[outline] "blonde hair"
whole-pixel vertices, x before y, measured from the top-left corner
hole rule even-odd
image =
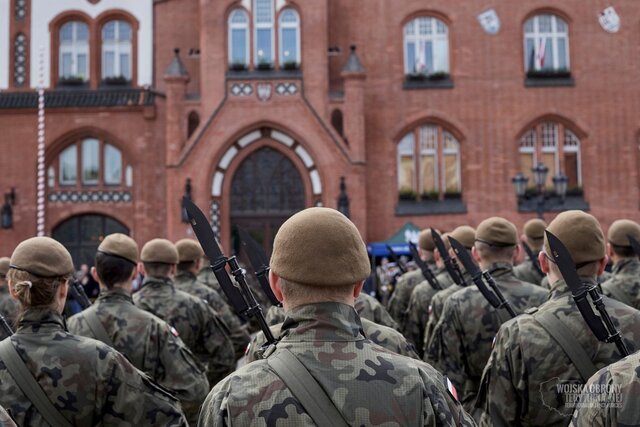
[[[18,299],[22,303],[23,307],[50,307],[56,303],[56,293],[60,285],[65,284],[69,277],[68,275],[50,278],[44,278],[33,275],[28,272],[11,268],[8,273],[7,276]]]

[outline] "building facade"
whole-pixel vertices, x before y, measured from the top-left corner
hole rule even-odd
[[[0,189],[6,193],[3,213],[11,212],[11,228],[0,229],[0,252],[8,255],[20,240],[36,234],[38,225],[71,248],[77,262],[90,259],[101,236],[111,231],[127,231],[141,243],[158,236],[176,239],[191,235],[179,202],[186,193],[207,213],[226,250],[232,250],[236,225],[247,228],[268,247],[279,225],[293,213],[308,206],[338,206],[343,176],[350,216],[369,242],[384,240],[408,223],[447,230],[462,224],[475,225],[488,216],[501,215],[520,225],[535,215],[536,199],[532,189],[519,200],[510,181],[520,171],[533,183],[531,167],[542,162],[549,170],[545,187],[552,193],[554,175],[566,175],[568,190],[565,200],[550,195],[545,203],[548,220],[560,209],[586,208],[606,225],[623,216],[640,220],[640,123],[636,115],[640,102],[640,11],[633,0],[618,0],[612,10],[596,0],[567,0],[562,2],[497,0],[489,10],[473,1],[367,0],[67,0],[0,0],[0,144],[5,155],[0,158]],[[39,128],[38,88],[44,88],[44,126]],[[38,155],[39,135],[45,143],[44,157]],[[38,173],[46,184],[38,195]]]

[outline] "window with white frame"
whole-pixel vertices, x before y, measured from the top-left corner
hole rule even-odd
[[[404,44],[405,74],[412,75],[430,75],[438,73],[449,73],[449,48],[448,29],[446,24],[442,21],[434,17],[425,16],[416,18],[407,23],[404,28]]]
[[[229,17],[228,22],[229,63],[232,68],[246,68],[249,63],[249,19],[246,11],[242,9],[237,9],[232,11]]]
[[[288,8],[281,12],[279,20],[279,29],[280,65],[286,68],[289,67],[297,67],[300,62],[300,22],[298,14],[294,9]]]
[[[273,65],[275,60],[274,55],[275,36],[274,31],[274,17],[275,13],[273,0],[254,0],[254,53],[254,62],[259,67],[269,67]]]
[[[89,29],[87,24],[79,21],[66,22],[60,29],[59,34],[59,77],[62,79],[76,79],[87,80],[89,73]]]
[[[128,22],[120,20],[113,20],[106,23],[102,29],[102,79],[117,78],[122,78],[128,81],[132,80],[132,30],[131,26]]]
[[[549,14],[542,14],[531,17],[527,20],[524,27],[524,55],[525,69],[527,72],[546,71],[559,71],[568,72],[570,69],[569,58],[569,46],[568,25],[563,19],[555,15]]]

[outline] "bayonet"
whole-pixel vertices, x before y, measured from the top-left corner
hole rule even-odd
[[[443,288],[427,264],[420,258],[418,250],[413,242],[409,242],[410,251],[412,255],[414,261],[418,266],[421,271],[423,276],[429,283],[433,289],[438,290],[442,290]]]
[[[403,274],[407,272],[408,271],[406,267],[402,262],[393,249],[389,244],[386,244],[386,247],[390,254],[390,256],[393,262],[395,262],[398,267]]]
[[[71,293],[74,298],[79,304],[83,310],[91,306],[92,304],[85,291],[82,285],[76,280],[72,280],[69,289]]]
[[[271,304],[280,307],[282,306],[280,302],[275,296],[270,286],[268,277],[269,269],[269,262],[263,248],[242,228],[238,227],[238,231],[245,251],[254,270],[254,273],[263,291],[269,300]]]
[[[11,327],[5,317],[0,312],[0,326],[5,333],[6,336],[9,337],[13,335],[14,333]]]
[[[521,243],[527,255],[531,261],[533,266],[536,271],[540,276],[544,277],[544,274],[541,269],[537,258],[534,254],[533,252],[526,242],[522,241]]]
[[[633,250],[636,255],[636,256],[640,257],[640,242],[632,236],[631,235],[627,235],[627,237]]]
[[[468,286],[459,267],[459,265],[450,257],[445,245],[439,233],[435,229],[431,228],[431,234],[437,249],[444,262],[445,268],[452,279],[454,283],[462,287]]]

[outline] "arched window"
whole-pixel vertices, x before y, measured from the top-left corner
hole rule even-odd
[[[568,27],[566,22],[561,18],[555,15],[549,14],[540,14],[532,17],[527,20],[524,27],[524,53],[525,69],[527,72],[546,71],[561,71],[568,72],[570,69],[569,58],[569,48]]]
[[[128,22],[120,20],[113,20],[106,23],[102,29],[102,79],[121,78],[129,82],[132,78],[132,30],[131,26]]]
[[[247,67],[249,63],[249,19],[247,13],[242,9],[237,9],[232,11],[229,17],[228,23],[229,57],[229,63],[231,68],[236,68],[243,69]]]
[[[298,14],[294,9],[288,8],[281,12],[279,23],[279,39],[280,53],[279,58],[280,66],[284,68],[296,68],[300,62],[300,22]]]
[[[62,79],[76,79],[84,81],[87,80],[89,73],[89,29],[87,24],[79,21],[66,22],[60,29],[59,34],[59,77]]]
[[[131,185],[132,175],[131,166],[124,167],[122,152],[111,144],[96,138],[85,138],[70,145],[61,152],[57,159],[57,171],[55,163],[50,166],[48,172],[48,179],[49,187],[54,187],[56,183],[56,174],[58,179],[57,184],[61,186],[112,186]]]
[[[431,124],[422,126],[406,134],[399,143],[397,148],[398,190],[402,198],[414,198],[420,196],[424,198],[435,199],[448,196],[459,195],[462,189],[460,167],[460,145],[458,141],[451,133],[440,126]]]
[[[524,175],[529,177],[529,186],[533,185],[534,181],[531,169],[540,162],[546,165],[549,170],[547,177],[546,187],[553,188],[553,176],[562,173],[568,177],[568,190],[576,190],[582,188],[580,141],[574,132],[558,122],[546,121],[536,125],[524,133],[519,142],[520,169]]]
[[[449,73],[449,50],[448,29],[446,24],[442,21],[434,17],[419,17],[408,22],[404,28],[404,42],[405,74],[413,75],[414,74],[431,75],[437,73]]]
[[[255,63],[260,68],[268,68],[272,66],[274,62],[274,9],[273,0],[254,0],[254,52]]]

